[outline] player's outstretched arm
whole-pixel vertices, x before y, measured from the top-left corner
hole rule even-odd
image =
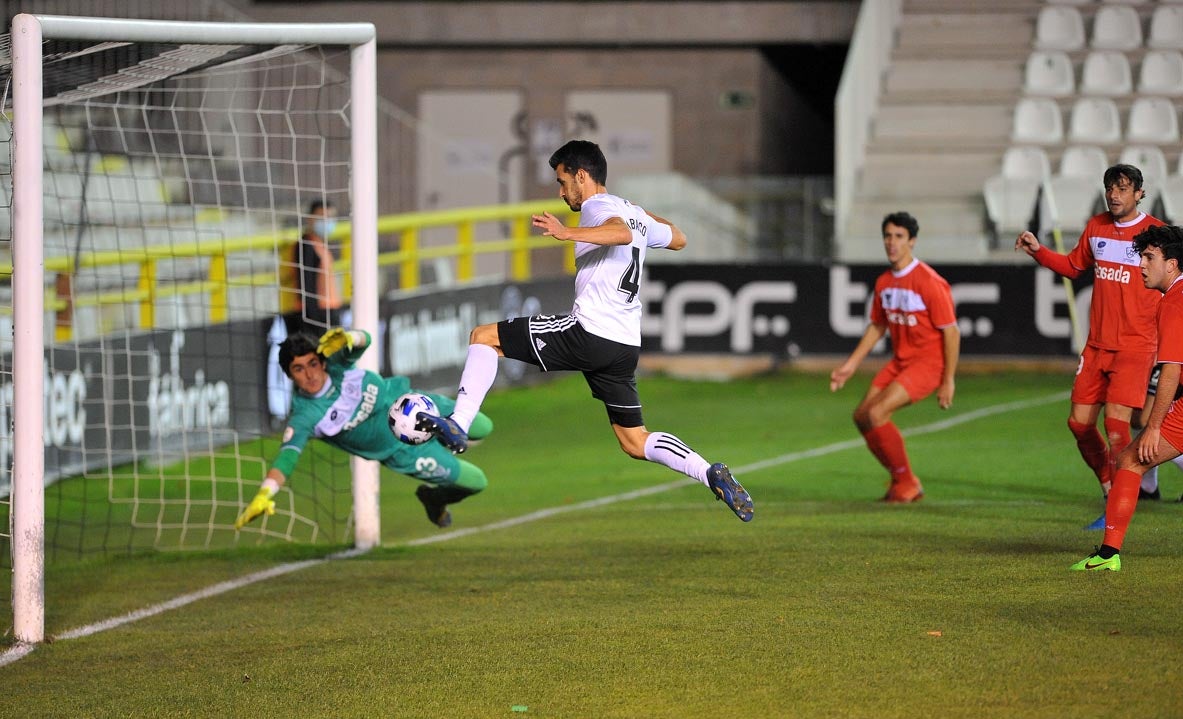
[[[265,514],[270,516],[275,514],[275,502],[273,498],[285,480],[283,473],[273,468],[269,472],[256,495],[235,521],[234,528],[238,530],[261,515]]]

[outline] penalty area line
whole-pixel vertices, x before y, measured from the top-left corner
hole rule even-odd
[[[194,592],[120,616],[66,631],[55,636],[55,640],[81,638],[112,629],[259,582],[336,560],[352,558],[364,554],[369,550],[353,549],[327,555],[323,558],[285,564],[216,584]],[[698,483],[691,479],[679,479],[667,483],[563,506],[547,508],[493,523],[410,540],[393,546],[422,546],[498,530],[510,528],[569,513],[592,509],[657,494]],[[903,436],[917,436],[936,432],[987,417],[1065,400],[1069,392],[1058,392],[1038,398],[992,405],[903,431]],[[859,438],[786,454],[734,468],[737,474],[756,471],[864,446],[863,440]],[[19,643],[0,654],[0,667],[22,659],[33,651],[37,645],[26,643]]]

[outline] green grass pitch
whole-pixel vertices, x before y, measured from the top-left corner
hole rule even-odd
[[[1170,717],[1183,711],[1183,625],[1178,602],[1183,583],[1183,475],[1171,465],[1162,469],[1163,502],[1142,502],[1127,537],[1121,573],[1073,573],[1066,569],[1100,542],[1100,533],[1081,531],[1101,511],[1100,494],[1065,425],[1070,377],[1058,372],[963,375],[951,411],[941,412],[932,398],[896,414],[928,496],[916,506],[879,504],[886,476],[860,441],[849,416],[870,378],[862,374],[835,395],[822,375],[786,372],[720,384],[645,377],[640,384],[647,426],[675,433],[711,461],[727,461],[755,499],[755,520],[742,524],[706,490],[655,464],[631,460],[618,450],[602,408],[577,375],[535,388],[494,393],[485,406],[498,428],[468,454],[491,478],[488,491],[455,507],[452,540],[425,521],[410,479],[383,475],[383,548],[360,557],[322,562],[89,636],[52,641],[0,670],[0,716],[300,717]],[[155,552],[50,565],[47,576],[47,632],[54,636],[285,563],[322,557],[344,547],[249,540],[236,548],[205,552]],[[646,488],[660,490],[619,501],[595,502]]]

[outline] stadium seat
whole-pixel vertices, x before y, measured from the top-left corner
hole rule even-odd
[[[1129,164],[1139,168],[1143,175],[1144,181],[1144,198],[1139,206],[1144,211],[1153,215],[1156,211],[1156,205],[1162,192],[1163,184],[1168,175],[1168,166],[1162,150],[1156,146],[1150,145],[1130,145],[1123,150],[1119,157],[1119,163]]]
[[[1091,178],[1099,187],[1104,171],[1110,166],[1106,153],[1099,146],[1073,145],[1065,148],[1060,161],[1059,176],[1065,176]]]
[[[1092,51],[1086,58],[1083,65],[1080,87],[1080,93],[1087,95],[1127,95],[1133,91],[1132,73],[1129,62],[1124,52],[1109,50]]]
[[[1055,50],[1037,50],[1029,56],[1025,67],[1024,90],[1027,94],[1059,97],[1071,95],[1075,92],[1075,80],[1072,62],[1066,52]]]
[[[1163,215],[1162,219],[1173,224],[1183,223],[1183,154],[1180,154],[1179,163],[1175,173],[1167,176],[1162,181],[1161,192]]]
[[[1037,16],[1035,42],[1036,48],[1041,49],[1073,51],[1083,49],[1086,43],[1084,23],[1080,11],[1071,6],[1061,5],[1047,5],[1042,8]]]
[[[1122,136],[1120,119],[1116,104],[1110,98],[1090,97],[1082,97],[1077,100],[1072,109],[1068,137],[1071,142],[1086,144],[1111,144],[1120,142]]]
[[[1056,144],[1063,140],[1063,121],[1059,107],[1054,100],[1047,98],[1028,97],[1020,99],[1015,108],[1013,116],[1012,141],[1019,143]]]
[[[1074,145],[1066,148],[1061,158],[1059,171],[1051,180],[1050,185],[1062,227],[1066,230],[1081,230],[1089,218],[1098,211],[1098,207],[1103,197],[1103,175],[1109,164],[1106,154],[1100,147]]]
[[[1167,98],[1157,97],[1138,97],[1131,106],[1127,126],[1126,141],[1132,143],[1170,144],[1179,142],[1179,131],[1177,115],[1173,102]]]
[[[1040,184],[1050,175],[1050,163],[1044,150],[1040,147],[1018,146],[1009,148],[1004,154],[1000,173],[985,180],[983,194],[988,216],[999,236],[1016,235],[1026,228],[1032,215]]]
[[[1147,42],[1148,47],[1154,49],[1183,49],[1183,6],[1177,5],[1162,5],[1155,8],[1151,17]]]
[[[1136,10],[1128,5],[1108,4],[1099,8],[1094,18],[1091,46],[1095,49],[1126,50],[1133,50],[1141,48],[1143,41],[1143,36],[1141,20]]]
[[[1142,61],[1139,74],[1138,93],[1150,95],[1171,96],[1183,95],[1183,53],[1175,50],[1153,50],[1146,53]]]

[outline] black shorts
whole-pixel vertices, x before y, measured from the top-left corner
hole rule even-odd
[[[641,406],[635,380],[635,374],[640,352],[639,347],[620,343],[589,333],[571,315],[538,315],[531,317],[519,317],[498,322],[498,330],[501,349],[505,356],[540,367],[542,371],[582,371],[594,397],[604,403],[611,423],[626,427],[643,426]]]

